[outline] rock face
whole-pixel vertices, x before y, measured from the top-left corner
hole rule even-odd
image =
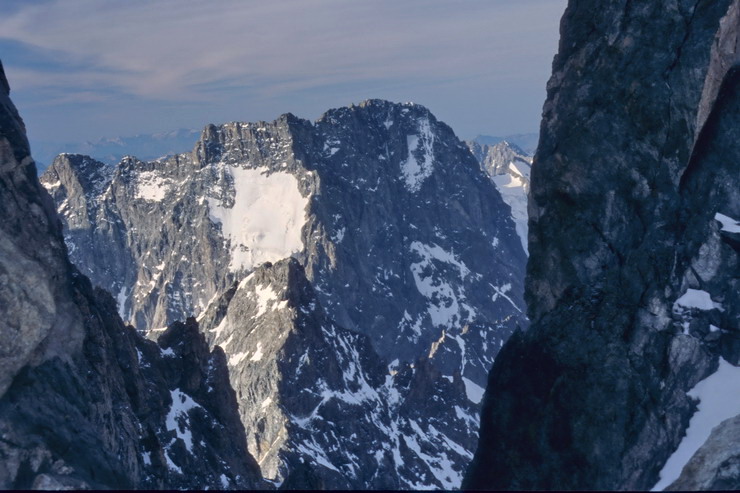
[[[249,445],[265,474],[287,488],[374,489],[392,489],[434,486],[447,489],[459,486],[459,468],[470,460],[477,436],[469,424],[478,407],[464,396],[465,385],[460,374],[446,378],[433,366],[435,355],[411,365],[396,363],[390,367],[378,357],[367,337],[339,327],[328,318],[297,260],[289,258],[275,264],[265,263],[213,303],[202,316],[200,322],[211,342],[229,353],[229,374],[241,404],[242,421],[248,430]]]
[[[69,263],[62,237],[61,225],[48,195],[39,184],[20,117],[9,98],[9,86],[0,65],[0,201],[3,211],[0,227],[0,336],[3,345],[0,354],[0,487],[4,489],[113,488],[254,488],[262,485],[258,467],[246,450],[246,438],[238,416],[235,396],[229,385],[225,356],[218,350],[211,352],[194,322],[176,324],[163,334],[161,345],[145,340],[130,327],[125,327],[116,313],[115,301],[106,293],[97,289]]]
[[[667,491],[681,491],[736,490],[740,480],[740,451],[737,445],[740,441],[740,415],[725,421],[713,431],[706,443],[701,447],[686,465],[680,477],[668,487]]]
[[[717,369],[719,357],[738,364],[739,319],[737,220],[740,216],[739,134],[737,49],[739,24],[737,1],[642,1],[611,5],[583,0],[571,1],[562,21],[560,51],[554,62],[531,181],[529,251],[526,289],[531,329],[514,335],[499,355],[490,376],[482,417],[480,445],[464,486],[472,488],[567,489],[650,489],[658,480],[663,465],[680,443],[696,405],[685,393]]]
[[[358,438],[336,432],[344,449],[325,449],[325,464],[313,459],[319,426],[307,419],[303,408],[288,416],[288,394],[274,383],[267,394],[250,390],[255,383],[234,376],[251,364],[248,359],[232,364],[232,382],[239,398],[251,451],[278,482],[298,477],[301,459],[315,464],[311,477],[337,487],[456,487],[473,452],[477,430],[475,419],[489,367],[502,344],[517,326],[524,326],[522,283],[525,255],[506,204],[464,144],[422,106],[373,100],[355,106],[332,110],[313,123],[286,114],[272,123],[233,123],[207,127],[192,152],[148,163],[127,157],[113,171],[83,156],[61,155],[42,177],[64,220],[65,238],[73,260],[94,282],[116,294],[122,315],[141,329],[157,329],[185,316],[204,314],[212,302],[227,306],[221,295],[267,262],[281,266],[280,260],[293,256],[299,263],[324,318],[311,322],[311,337],[296,327],[289,308],[267,313],[263,328],[248,338],[212,338],[210,343],[223,346],[230,361],[240,354],[253,354],[258,343],[278,361],[296,356],[287,334],[302,334],[310,351],[331,350],[344,382],[354,381],[354,351],[373,364],[363,367],[374,393],[400,392],[407,401],[401,406],[362,398],[362,410],[352,410],[353,403],[340,402],[344,387],[332,387],[331,404],[313,403],[319,416],[328,405],[343,409],[320,420],[333,423],[344,412],[357,417],[374,444],[361,451],[351,446]],[[294,378],[295,368],[275,363],[245,372],[262,381]],[[275,417],[262,431],[253,410],[266,400],[272,398]],[[332,326],[355,334],[340,346],[326,334]],[[229,321],[241,333],[252,331],[250,320]],[[321,396],[321,374],[315,371],[310,389]],[[281,277],[272,288],[276,293],[293,292]],[[447,387],[443,408],[428,398]],[[260,296],[251,284],[247,294],[233,293],[239,299]],[[282,428],[275,450],[265,448]],[[273,333],[285,333],[285,340],[271,340]],[[386,383],[390,370],[401,376]],[[289,455],[290,450],[301,450],[300,459]],[[401,451],[389,457],[387,449]]]
[[[532,156],[527,153],[517,146],[506,141],[502,141],[492,145],[484,144],[482,145],[475,141],[465,142],[484,170],[496,186],[506,204],[511,208],[511,215],[515,222],[517,232],[522,242],[523,248],[527,251],[528,231],[528,213],[527,208],[532,160]]]

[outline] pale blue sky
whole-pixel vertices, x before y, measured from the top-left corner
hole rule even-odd
[[[155,0],[102,1],[98,0],[3,0],[0,4],[0,55],[12,88],[12,96],[27,123],[31,141],[80,141],[188,128],[202,128],[205,124],[232,121],[272,120],[285,111],[313,120],[326,110],[373,97],[424,104],[465,139],[479,133],[499,135],[537,131],[552,59],[557,49],[559,19],[565,7],[566,0]]]

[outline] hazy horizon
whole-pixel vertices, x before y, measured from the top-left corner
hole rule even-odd
[[[215,4],[194,0],[182,1],[103,3],[92,0],[7,1],[0,5],[0,54],[15,102],[24,116],[32,146],[36,142],[81,142],[186,129],[202,129],[206,124],[233,121],[270,121],[287,112],[313,121],[327,110],[375,98],[399,102],[412,101],[425,106],[464,139],[479,135],[511,135],[537,132],[546,86],[557,45],[559,20],[566,0],[521,0],[515,4],[501,0],[434,1],[430,0],[351,2],[340,0],[250,2],[231,0]]]

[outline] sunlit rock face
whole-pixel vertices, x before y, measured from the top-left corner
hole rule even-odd
[[[724,365],[737,365],[740,356],[737,222],[740,218],[738,87],[737,51],[739,23],[737,1],[642,1],[617,4],[572,0],[562,20],[560,50],[555,60],[544,109],[539,146],[532,169],[529,208],[529,260],[526,284],[530,331],[513,335],[496,360],[489,379],[482,417],[480,444],[465,484],[468,488],[519,489],[643,489],[667,486],[680,475],[682,466],[668,459],[684,447],[684,436],[702,417],[714,397],[695,392]],[[739,487],[723,475],[721,485]],[[729,396],[738,392],[731,385],[724,390]]]

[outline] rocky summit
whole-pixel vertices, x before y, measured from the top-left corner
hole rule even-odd
[[[498,356],[490,376],[483,409],[479,447],[463,486],[475,489],[590,489],[594,490],[729,489],[740,489],[737,442],[726,439],[736,434],[740,389],[740,291],[738,287],[738,221],[740,217],[740,119],[740,72],[737,48],[740,29],[740,4],[737,0],[604,2],[572,0],[562,20],[560,48],[548,87],[539,146],[532,169],[529,208],[529,259],[526,284],[530,330],[514,334]]]
[[[225,350],[249,446],[269,479],[285,485],[321,485],[333,488],[452,488],[458,486],[476,445],[478,414],[488,371],[501,346],[514,330],[527,324],[523,299],[525,254],[510,207],[465,144],[423,106],[372,100],[329,111],[313,123],[287,114],[272,122],[208,125],[192,151],[148,163],[129,156],[113,168],[82,155],[60,155],[40,179],[52,196],[64,225],[64,238],[73,261],[94,283],[115,294],[122,317],[153,337],[175,321],[196,315],[212,347]]]
[[[0,489],[92,489],[258,488],[266,486],[256,462],[247,451],[246,435],[240,420],[235,393],[230,387],[226,358],[220,349],[210,350],[195,321],[175,324],[161,335],[159,344],[148,340],[121,322],[114,299],[108,293],[96,288],[69,262],[62,238],[62,228],[50,198],[38,182],[21,119],[9,97],[9,85],[0,64],[0,201],[3,213],[0,218],[0,369]]]

